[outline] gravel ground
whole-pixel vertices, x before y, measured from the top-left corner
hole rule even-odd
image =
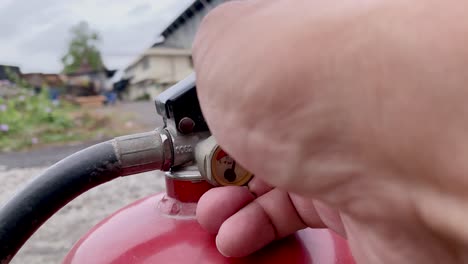
[[[97,187],[89,191],[71,202],[56,214],[37,231],[16,256],[11,263],[16,264],[54,264],[59,263],[77,240],[102,219],[124,206],[138,199],[164,190],[164,181],[162,172],[150,172],[121,178]],[[4,203],[15,191],[52,164],[69,155],[96,142],[88,142],[77,144],[67,144],[60,146],[52,146],[26,152],[6,153],[0,153],[0,205]],[[157,115],[153,102],[146,102],[122,103],[115,106],[96,109],[97,112],[109,113],[117,115],[122,114],[133,114],[135,123],[139,124],[145,131],[150,130],[162,125],[162,118]]]
[[[105,217],[122,207],[138,199],[163,190],[164,186],[163,174],[160,172],[149,172],[118,179],[90,190],[70,203],[56,214],[37,231],[16,256],[11,263],[16,264],[51,264],[60,263],[66,253],[70,250],[74,243],[92,227]],[[24,184],[36,175],[42,172],[45,168],[41,167],[31,168],[13,169],[7,170],[4,166],[0,170],[0,203],[4,202],[13,194],[16,189]]]

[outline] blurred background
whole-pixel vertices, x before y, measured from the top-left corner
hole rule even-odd
[[[226,1],[220,0],[41,0],[0,0],[0,108],[0,203],[4,202],[21,186],[55,162],[87,146],[119,135],[150,130],[162,124],[162,120],[156,113],[153,101],[158,94],[182,79],[194,70],[190,47],[202,18],[214,7]],[[65,207],[39,230],[14,259],[13,263],[59,263],[71,247],[83,234],[100,220],[121,207],[139,198],[164,189],[161,173],[152,172],[118,180],[96,188],[85,194]]]

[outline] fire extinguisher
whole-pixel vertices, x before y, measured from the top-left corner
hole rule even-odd
[[[89,147],[68,157],[49,168],[12,197],[0,210],[0,264],[9,263],[20,248],[43,223],[67,203],[91,188],[119,177],[154,170],[166,171],[166,192],[141,199],[121,209],[102,221],[81,238],[63,260],[64,264],[84,263],[88,264],[201,263],[314,263],[347,264],[354,263],[346,241],[327,229],[305,229],[278,241],[251,255],[243,258],[228,258],[221,255],[216,249],[214,237],[199,226],[195,217],[197,202],[202,195],[211,188],[230,185],[242,186],[248,183],[254,176],[234,160],[219,146],[209,130],[200,108],[197,96],[195,73],[161,94],[156,100],[156,110],[164,118],[164,126],[149,132],[121,137]]]

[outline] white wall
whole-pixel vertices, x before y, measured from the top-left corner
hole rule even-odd
[[[152,79],[159,83],[171,83],[176,82],[182,79],[191,73],[193,70],[192,66],[190,62],[190,56],[182,55],[153,55],[146,57],[148,60],[148,68],[145,69],[143,61],[144,59],[135,65],[127,71],[127,75],[134,77],[131,82],[136,83],[140,82],[144,80]]]
[[[156,55],[145,56],[148,62],[147,68],[144,67],[145,61],[144,63],[145,58],[126,71],[126,77],[133,76],[128,91],[127,99],[133,100],[147,93],[153,98],[165,89],[188,76],[193,70],[190,57],[189,55],[175,55],[171,54],[169,55],[160,54]],[[140,85],[144,81],[150,82],[146,85]]]

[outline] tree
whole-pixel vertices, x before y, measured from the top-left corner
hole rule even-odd
[[[91,29],[87,22],[83,21],[72,27],[71,26],[70,32],[72,36],[67,53],[62,57],[63,69],[63,73],[71,73],[75,72],[82,67],[88,67],[92,70],[99,70],[104,68],[100,52],[96,45],[100,42],[100,37],[98,32]]]

